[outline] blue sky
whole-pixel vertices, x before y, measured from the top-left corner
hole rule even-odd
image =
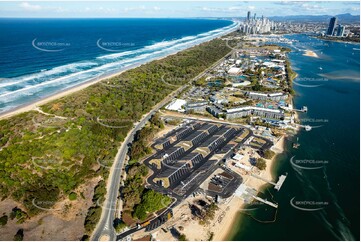
[[[11,2],[0,2],[0,17],[11,17],[64,18],[71,17],[75,18],[126,17],[147,17],[154,18],[158,17],[162,18],[167,17],[233,17],[246,16],[247,11],[256,12],[258,16],[262,15],[267,16],[302,15],[321,15],[325,14],[332,15],[343,13],[359,14],[361,4],[357,1],[352,2],[340,1],[275,1],[175,1],[111,1],[107,2],[93,1],[67,1],[63,2],[25,1],[13,1]]]

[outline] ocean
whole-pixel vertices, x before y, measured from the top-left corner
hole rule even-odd
[[[277,162],[273,168],[275,176],[288,173],[287,178],[279,193],[270,187],[266,187],[262,195],[270,200],[278,201],[279,206],[277,210],[265,205],[248,205],[249,209],[242,211],[233,228],[233,232],[230,236],[230,240],[360,240],[360,115],[360,45],[326,41],[320,40],[306,35],[298,34],[296,35],[287,35],[286,38],[293,40],[293,44],[282,44],[293,49],[289,56],[293,69],[298,73],[298,77],[294,80],[294,88],[296,92],[294,103],[296,108],[308,107],[308,112],[299,114],[302,123],[312,126],[312,131],[302,130],[295,136],[287,140],[284,153],[277,157]],[[302,55],[306,49],[315,51],[319,58],[310,57]],[[300,144],[298,149],[292,148],[292,143],[296,142],[297,136]]]
[[[0,19],[0,74],[0,114],[20,106],[25,105],[91,80],[98,79],[142,63],[171,54],[219,36],[230,31],[236,27],[236,23],[226,20],[196,19]]]

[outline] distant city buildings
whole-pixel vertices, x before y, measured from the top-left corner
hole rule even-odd
[[[330,20],[329,25],[327,30],[326,35],[330,36],[334,36],[343,37],[345,33],[345,26],[344,26],[340,24],[337,25],[337,17],[332,17]]]
[[[247,34],[256,34],[269,33],[275,30],[276,28],[276,24],[268,19],[263,17],[263,16],[260,18],[256,18],[256,14],[255,13],[253,18],[251,18],[251,13],[252,12],[248,11],[246,20],[245,20],[243,24],[241,24],[240,29],[241,32]]]
[[[330,20],[327,32],[326,34],[332,36],[334,35],[335,30],[337,22],[337,17],[332,17]]]

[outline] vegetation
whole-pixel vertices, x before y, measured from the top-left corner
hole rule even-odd
[[[345,37],[331,36],[318,36],[317,38],[325,40],[340,42],[353,42],[360,43],[360,38],[359,36],[355,36],[349,37],[350,36]]]
[[[24,235],[23,229],[19,229],[15,235],[14,236],[13,240],[16,241],[23,241]]]
[[[187,239],[185,235],[186,234],[181,234],[178,239],[180,241],[187,241]]]
[[[142,199],[140,204],[139,204],[135,207],[134,216],[141,220],[144,220],[148,215],[148,214],[159,210],[167,206],[171,203],[171,198],[160,193],[156,192],[152,190],[148,190],[143,194]]]
[[[27,216],[32,216],[42,211],[33,206],[32,201],[48,201],[49,207],[57,201],[66,197],[81,184],[94,177],[108,178],[109,170],[107,166],[99,166],[99,161],[113,161],[118,148],[132,127],[134,122],[138,120],[155,105],[177,88],[161,81],[161,76],[166,75],[171,80],[177,80],[177,85],[183,85],[218,60],[227,54],[230,50],[220,38],[211,41],[156,61],[151,62],[91,86],[83,90],[41,106],[41,109],[51,115],[45,115],[35,111],[26,112],[4,120],[0,120],[0,190],[1,198],[10,197],[25,205]],[[101,207],[95,204],[89,210],[85,220],[86,231],[93,229],[101,213]],[[145,142],[141,141],[143,134],[139,134],[137,143],[132,146],[131,158],[137,160],[142,156],[149,153],[149,149],[142,146]],[[148,134],[153,131],[145,129],[143,133]],[[66,119],[55,118],[53,115],[65,117]],[[143,191],[138,191],[140,198]]]
[[[7,224],[8,220],[8,216],[6,215],[2,215],[4,216],[0,217],[0,226],[5,226]]]
[[[104,201],[104,199],[106,192],[106,183],[102,179],[97,185],[94,189],[94,194],[92,200],[93,204],[94,205],[89,208],[87,215],[85,219],[84,226],[87,233],[89,233],[94,229],[100,218],[101,214],[101,205]]]
[[[214,233],[212,231],[209,235],[208,241],[212,241],[214,237]]]
[[[148,125],[143,128],[139,131],[137,133],[130,149],[129,155],[131,160],[130,163],[135,163],[145,156],[150,154],[152,151],[150,147],[149,146],[150,142],[154,139],[154,136],[159,130],[160,129],[164,128],[164,124],[160,117],[158,113],[154,115],[150,118],[149,125]]]
[[[267,149],[264,153],[264,158],[268,159],[272,159],[274,156],[275,154],[276,153],[272,151],[268,149],[268,151]]]
[[[119,219],[115,219],[114,224],[115,231],[118,233],[122,232],[127,226],[123,221]]]
[[[72,201],[77,199],[77,194],[74,192],[73,192],[69,194],[69,200],[71,200]]]
[[[216,212],[219,208],[218,207],[215,203],[212,203],[206,207],[204,212],[202,212],[199,223],[203,225],[206,224],[208,224],[212,219],[213,221]]]
[[[144,177],[146,177],[148,173],[148,168],[143,164],[136,163],[132,165],[128,168],[127,177],[125,181],[124,186],[121,191],[123,199],[124,205],[124,210],[128,211],[132,211],[132,216],[141,220],[144,220],[148,215],[148,214],[159,210],[163,208],[168,205],[172,201],[169,197],[156,192],[152,190],[146,190],[143,185],[144,183]]]
[[[288,92],[292,95],[296,94],[295,93],[292,87],[292,83],[295,78],[297,77],[297,73],[292,70],[290,61],[288,60],[285,61],[286,69],[286,75],[288,84],[288,88],[285,90],[284,91]]]
[[[10,214],[10,219],[12,220],[16,218],[17,219],[17,223],[20,224],[24,222],[28,217],[27,213],[23,211],[19,208],[15,207],[16,208],[13,208]]]
[[[263,170],[265,170],[267,165],[266,166],[266,161],[264,159],[260,158],[258,158],[255,165],[258,169]]]
[[[169,204],[172,200],[167,196],[165,196],[152,190],[146,190],[143,185],[144,183],[144,177],[146,177],[148,173],[148,169],[144,164],[140,164],[138,161],[151,152],[149,145],[157,131],[165,126],[157,113],[150,120],[148,124],[136,134],[136,138],[130,150],[130,158],[132,162],[129,163],[127,171],[127,178],[122,189],[122,195],[124,203],[124,209],[132,212],[132,216],[141,220],[144,220],[148,215],[150,213],[160,210]]]

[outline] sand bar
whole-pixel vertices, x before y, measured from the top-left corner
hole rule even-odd
[[[306,50],[304,54],[302,55],[316,58],[320,57],[313,51],[311,50]]]

